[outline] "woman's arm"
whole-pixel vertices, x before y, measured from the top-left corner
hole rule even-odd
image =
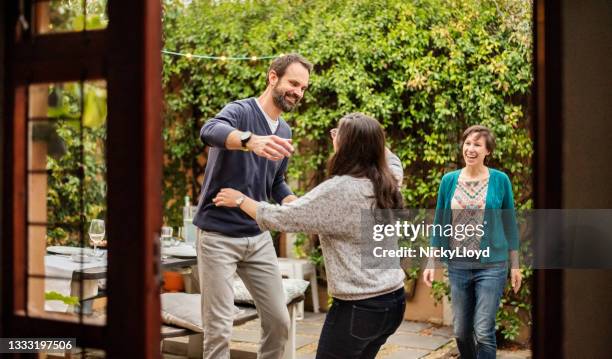
[[[514,205],[514,201],[511,180],[504,174],[504,192],[502,202],[502,220],[504,228],[504,232],[508,242],[510,252],[511,268],[519,268],[519,260],[518,256],[519,242],[518,224],[517,223]]]
[[[349,219],[337,214],[345,212],[337,208],[344,203],[342,197],[342,190],[335,186],[336,180],[332,179],[322,183],[302,197],[282,206],[274,205],[264,202],[257,202],[245,196],[240,206],[241,210],[254,219],[263,230],[271,229],[286,232],[300,232],[322,234],[342,234],[350,232],[350,226],[342,223]],[[213,200],[216,206],[238,207],[238,201],[244,195],[236,190],[224,188]]]
[[[241,192],[234,189],[227,188],[223,188],[212,201],[216,206],[231,207],[239,207],[241,210],[254,219],[256,218],[256,212],[259,202],[256,201],[247,196],[243,195]]]
[[[440,183],[437,196],[437,202],[433,221],[434,225],[444,225],[443,223],[446,209],[444,208],[445,198],[444,190],[446,186],[445,183],[448,177],[444,176]],[[426,266],[423,272],[423,282],[429,287],[431,287],[434,280],[436,267],[437,268],[441,267],[440,259],[435,257],[429,257]],[[434,230],[434,232],[430,240],[430,247],[433,249],[439,249],[442,245],[442,234]]]
[[[514,206],[514,201],[511,180],[504,174],[504,194],[502,202],[502,218],[504,227],[504,231],[509,244],[509,251],[511,271],[511,285],[515,293],[519,291],[522,281],[522,275],[519,264],[519,237],[518,228]]]

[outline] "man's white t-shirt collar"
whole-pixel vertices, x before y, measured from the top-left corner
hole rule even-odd
[[[279,123],[278,119],[274,120],[272,120],[263,108],[259,102],[258,98],[255,98],[256,100],[257,105],[264,116],[268,124],[270,129],[273,134],[275,133],[278,127]]]

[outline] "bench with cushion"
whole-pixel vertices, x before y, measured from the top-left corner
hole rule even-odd
[[[202,358],[202,344],[203,343],[201,317],[201,294],[177,293],[164,293],[161,298],[162,306],[162,339],[184,336],[189,336],[187,355],[191,358]],[[283,279],[284,293],[289,312],[290,320],[289,338],[285,350],[285,358],[296,358],[296,327],[297,305],[304,301],[304,293],[308,286],[309,282],[298,279]],[[234,317],[234,326],[240,325],[259,317],[253,301],[241,280],[237,280],[234,284],[234,289],[236,308],[236,313]]]

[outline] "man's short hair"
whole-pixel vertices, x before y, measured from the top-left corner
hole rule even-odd
[[[274,70],[279,79],[282,78],[288,66],[294,63],[299,63],[307,69],[309,74],[312,70],[313,66],[309,61],[302,56],[296,53],[291,53],[293,54],[284,55],[277,58],[271,63],[266,76],[266,84],[269,84],[269,77],[270,71]]]

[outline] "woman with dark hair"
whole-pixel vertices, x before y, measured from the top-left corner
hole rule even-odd
[[[402,207],[402,198],[398,186],[403,175],[399,159],[385,148],[385,137],[382,126],[375,120],[358,112],[344,116],[340,121],[338,128],[331,131],[334,153],[328,164],[329,178],[297,200],[281,206],[255,201],[232,189],[222,189],[213,201],[218,206],[237,207],[257,221],[262,230],[276,230],[286,232],[303,232],[319,235],[327,273],[328,289],[334,300],[326,318],[317,349],[317,358],[374,358],[389,336],[394,333],[403,320],[405,305],[403,284],[404,274],[401,269],[361,269],[361,211],[376,209],[398,209]]]
[[[479,251],[487,251],[488,256],[454,258],[448,261],[448,274],[450,285],[451,302],[454,314],[454,332],[461,358],[470,359],[496,358],[496,347],[495,326],[496,314],[507,279],[509,259],[511,266],[511,283],[515,293],[521,287],[521,275],[518,262],[518,230],[514,213],[514,203],[511,183],[506,173],[485,166],[487,157],[491,155],[495,147],[495,140],[491,130],[483,126],[476,125],[468,128],[463,134],[462,153],[465,164],[463,168],[444,175],[440,184],[434,223],[444,226],[452,225],[455,229],[481,226],[468,235],[467,228],[464,233],[455,232],[449,235],[438,233],[433,236],[431,242],[432,247],[475,253]],[[436,260],[432,260],[423,275],[424,282],[430,287],[435,275]]]

